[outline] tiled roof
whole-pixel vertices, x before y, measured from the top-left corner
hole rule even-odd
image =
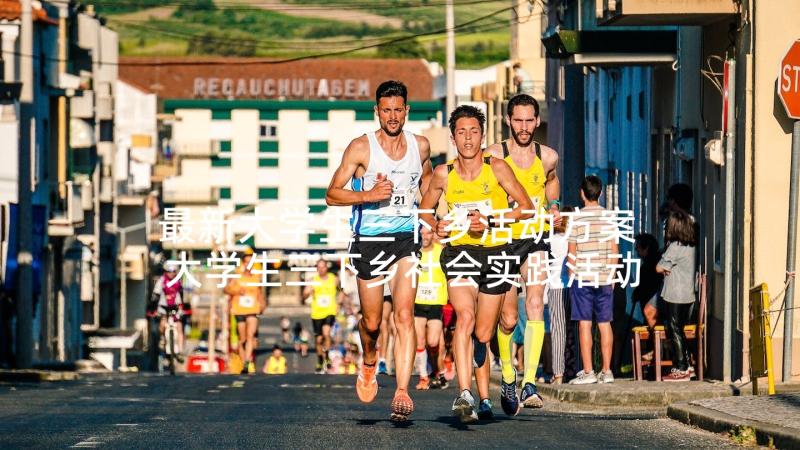
[[[376,89],[381,82],[391,79],[402,81],[409,87],[409,100],[432,100],[434,78],[424,60],[417,59],[311,59],[275,64],[264,58],[179,57],[125,57],[120,59],[119,78],[139,88],[158,94],[160,98],[179,99],[206,98],[268,99],[280,97],[280,88],[288,86],[288,92],[281,96],[290,99],[323,99],[329,97],[351,100],[372,100]]]
[[[19,0],[0,0],[0,20],[14,21],[20,19],[21,13],[21,4]],[[33,20],[53,25],[57,25],[58,21],[49,17],[48,16],[46,11],[42,8],[33,8],[32,12],[33,14]]]

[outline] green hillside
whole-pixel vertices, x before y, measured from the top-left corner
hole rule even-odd
[[[122,54],[171,56],[194,55],[255,56],[288,58],[317,55],[348,57],[370,56],[423,58],[444,63],[445,0],[349,0],[333,1],[287,0],[102,0],[94,7],[119,34]],[[456,2],[457,65],[461,68],[482,67],[508,58],[510,7],[509,1],[464,0]]]

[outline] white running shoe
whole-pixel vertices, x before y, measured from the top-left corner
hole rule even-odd
[[[594,384],[598,382],[598,379],[594,371],[591,371],[587,373],[582,370],[575,376],[577,377],[573,379],[568,383],[575,385]]]

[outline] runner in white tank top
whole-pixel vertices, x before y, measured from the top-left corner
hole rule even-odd
[[[361,256],[351,258],[357,271],[358,289],[362,307],[362,320],[358,323],[363,351],[363,359],[356,385],[357,396],[365,403],[372,402],[377,394],[376,367],[377,359],[376,348],[382,317],[384,284],[390,283],[396,330],[395,368],[397,387],[391,407],[391,420],[404,422],[415,408],[408,394],[408,387],[413,366],[416,340],[414,333],[413,310],[416,288],[411,278],[403,275],[414,269],[419,248],[416,225],[417,191],[424,193],[431,178],[430,145],[426,138],[402,131],[409,108],[407,104],[407,88],[401,82],[388,81],[381,84],[376,91],[376,112],[382,129],[354,139],[346,150],[328,188],[326,199],[329,206],[353,206],[351,224],[354,234],[348,253]],[[345,188],[349,182],[351,189]]]

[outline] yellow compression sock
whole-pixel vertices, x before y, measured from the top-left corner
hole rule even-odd
[[[513,332],[508,334],[505,333],[499,325],[497,331],[497,336],[499,352],[499,356],[501,363],[503,381],[507,383],[512,383],[514,380],[514,373],[512,357],[512,340]]]
[[[523,384],[528,383],[535,384],[536,376],[544,340],[545,332],[545,325],[543,320],[536,321],[528,320],[526,324],[524,340],[524,346],[525,356],[524,361],[525,371],[523,380]]]

